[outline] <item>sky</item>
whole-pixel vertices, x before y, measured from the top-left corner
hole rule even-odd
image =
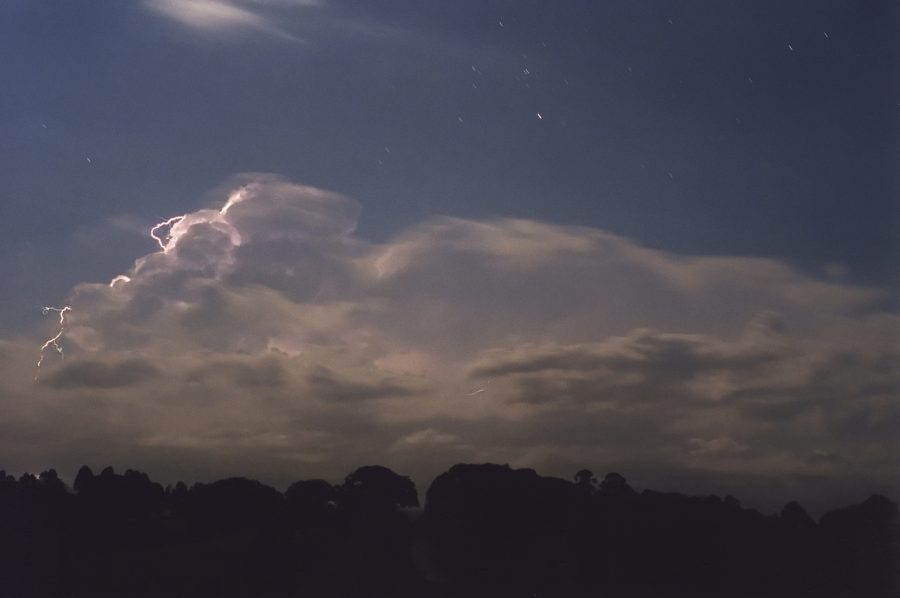
[[[241,474],[279,485],[314,476],[337,481],[358,466],[377,462],[414,477],[420,486],[454,463],[493,461],[569,478],[578,469],[621,472],[637,487],[734,494],[766,509],[797,497],[814,507],[898,492],[900,441],[900,202],[900,87],[897,3],[811,0],[486,1],[336,0],[8,0],[0,4],[0,190],[0,467],[16,472],[54,468],[69,476],[83,463],[144,469],[157,479],[196,481]]]

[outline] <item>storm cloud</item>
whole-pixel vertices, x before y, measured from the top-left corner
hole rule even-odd
[[[64,365],[45,380],[45,384],[55,388],[121,388],[131,386],[159,375],[160,371],[151,364],[138,359],[129,359],[122,361],[109,363],[87,360],[82,360],[76,363]]]
[[[183,460],[208,464],[213,453],[223,454],[223,473],[266,461],[268,479],[285,481],[303,474],[334,477],[363,462],[382,462],[425,476],[461,460],[507,462],[569,477],[578,467],[632,466],[648,482],[670,472],[839,480],[862,475],[879,489],[893,486],[897,451],[900,317],[880,309],[881,291],[808,275],[778,260],[749,257],[683,255],[651,249],[603,230],[518,219],[471,220],[441,217],[415,224],[383,243],[372,243],[354,233],[361,209],[355,200],[265,174],[240,176],[213,206],[189,213],[171,227],[163,249],[144,256],[117,283],[83,283],[72,290],[65,336],[66,362],[48,358],[40,384],[32,384],[31,359],[38,344],[22,339],[4,340],[1,363],[6,425],[27,434],[50,408],[72,410],[79,431],[42,448],[8,439],[1,447],[23,469],[42,459],[62,459],[89,437],[103,437],[110,453],[78,455],[81,461],[139,461],[172,473],[184,471]]]

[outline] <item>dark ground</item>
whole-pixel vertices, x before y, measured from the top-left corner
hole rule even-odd
[[[96,476],[84,466],[70,489],[52,471],[16,479],[0,471],[0,597],[336,597],[589,597],[809,597],[886,598],[899,596],[898,505],[877,494],[861,503],[827,513],[816,523],[798,503],[788,503],[777,516],[742,508],[738,499],[633,491],[622,476],[610,473],[600,483],[585,469],[572,482],[502,465],[456,465],[432,482],[422,511],[412,481],[380,466],[357,469],[338,487],[321,480],[298,481],[283,493],[252,480],[236,478],[206,484],[162,486],[131,469],[120,476],[109,467]]]

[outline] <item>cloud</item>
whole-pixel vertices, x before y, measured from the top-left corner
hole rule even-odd
[[[287,384],[286,375],[282,363],[270,357],[254,360],[247,360],[231,359],[212,362],[193,369],[186,374],[186,381],[190,384],[195,384],[206,387],[218,384],[232,385],[244,389],[269,389],[282,388]]]
[[[265,23],[262,18],[250,11],[224,0],[148,0],[146,5],[153,10],[165,16],[176,20],[188,26],[204,29],[218,30],[239,27],[261,27]]]
[[[59,389],[84,388],[90,388],[117,389],[142,383],[159,375],[159,370],[151,364],[139,359],[130,359],[112,363],[106,363],[99,361],[85,360],[77,363],[65,365],[42,382],[48,386]]]
[[[298,41],[296,37],[288,33],[277,25],[277,19],[267,10],[273,8],[307,8],[320,6],[321,2],[317,0],[144,0],[144,6],[151,11],[163,17],[168,18],[197,31],[220,34],[241,31],[255,31],[265,33],[285,40]]]
[[[900,316],[879,310],[881,291],[804,274],[775,259],[681,255],[649,248],[601,230],[517,219],[469,220],[441,217],[415,224],[383,243],[370,243],[355,233],[361,206],[352,199],[269,175],[251,174],[236,179],[213,206],[189,213],[172,226],[164,248],[139,258],[116,285],[85,283],[72,289],[65,338],[66,362],[46,361],[40,385],[31,383],[37,340],[7,339],[0,346],[0,386],[6,423],[21,441],[0,440],[0,451],[20,456],[6,468],[38,462],[63,468],[66,459],[96,460],[134,467],[146,462],[165,472],[182,472],[191,463],[227,474],[268,472],[271,482],[287,482],[299,474],[338,479],[360,463],[380,462],[427,478],[456,460],[508,462],[568,477],[582,467],[635,471],[648,483],[673,475],[795,480],[863,478],[874,489],[893,485],[897,450]],[[51,429],[56,428],[53,443],[40,443]]]
[[[406,397],[415,394],[412,390],[386,379],[381,379],[374,382],[359,382],[350,380],[343,376],[339,376],[325,367],[319,366],[307,376],[306,380],[311,394],[317,398],[326,401],[349,402],[374,400],[388,398]]]
[[[743,453],[749,450],[747,446],[737,442],[731,438],[726,436],[706,440],[701,438],[690,438],[689,443],[693,448],[690,452],[695,455],[730,453]]]

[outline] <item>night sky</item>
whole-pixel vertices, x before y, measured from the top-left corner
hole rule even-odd
[[[336,481],[360,464],[381,463],[424,483],[453,463],[493,461],[569,478],[581,467],[624,473],[636,487],[736,494],[763,508],[798,497],[814,507],[861,499],[875,490],[897,497],[900,418],[900,179],[900,33],[896,2],[735,0],[564,1],[260,0],[6,0],[0,4],[0,278],[0,467],[17,473],[54,467],[68,476],[82,463],[139,468],[164,481],[246,475],[279,485],[316,475]],[[56,350],[51,342],[38,372],[41,345],[60,331],[58,314],[45,308],[69,306]]]

